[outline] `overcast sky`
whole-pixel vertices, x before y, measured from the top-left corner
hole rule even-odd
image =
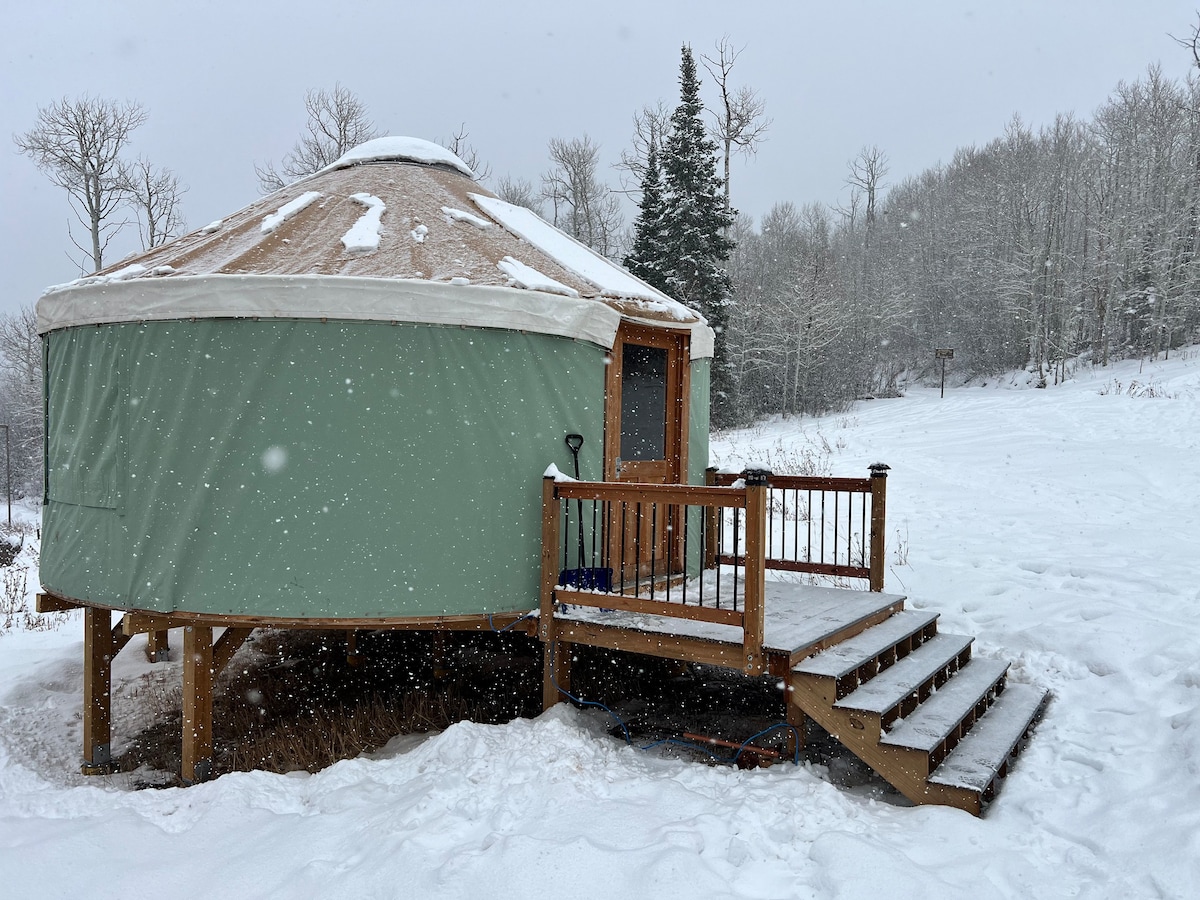
[[[757,219],[778,201],[835,203],[844,199],[847,162],[865,145],[876,144],[888,154],[890,183],[950,159],[955,149],[999,137],[1014,112],[1035,127],[1051,122],[1057,111],[1088,117],[1120,81],[1136,80],[1155,62],[1172,78],[1185,78],[1191,57],[1169,35],[1186,36],[1197,19],[1194,4],[1177,0],[949,0],[720,2],[539,0],[430,2],[223,0],[5,0],[0,102],[1,270],[0,312],[37,300],[43,287],[79,276],[66,228],[70,212],[65,198],[10,141],[35,123],[38,105],[82,93],[143,103],[151,117],[134,135],[131,152],[174,170],[189,188],[182,205],[191,229],[223,217],[259,196],[253,164],[280,160],[304,126],[303,93],[340,82],[360,96],[380,129],[437,140],[465,125],[472,143],[496,176],[507,174],[535,181],[546,166],[546,141],[590,134],[611,164],[630,141],[632,114],[647,103],[677,103],[680,44],[708,53],[723,34],[744,48],[731,81],[758,89],[774,122],[757,156],[734,165],[732,184],[735,205]],[[133,228],[108,257],[111,262],[138,246]]]

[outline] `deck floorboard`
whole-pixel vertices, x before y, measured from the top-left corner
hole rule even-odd
[[[767,653],[799,656],[812,649],[822,647],[832,637],[864,621],[885,613],[888,609],[901,607],[905,598],[901,595],[814,586],[783,581],[768,581],[765,586],[764,645]],[[601,624],[641,632],[692,637],[741,647],[742,628],[663,616],[603,610],[588,607],[572,606],[555,617],[571,621]],[[721,597],[730,598],[735,594],[728,578],[722,581]]]

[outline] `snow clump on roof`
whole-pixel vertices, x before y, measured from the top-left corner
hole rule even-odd
[[[474,179],[474,172],[456,155],[440,145],[417,138],[396,136],[388,136],[374,139],[352,148],[332,164],[321,171],[330,171],[372,161],[402,160],[428,164],[438,164],[447,165]]]

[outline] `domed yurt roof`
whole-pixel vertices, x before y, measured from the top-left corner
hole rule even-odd
[[[383,137],[356,147],[326,168],[259,199],[226,218],[90,276],[48,290],[39,306],[39,331],[74,325],[180,317],[303,316],[408,320],[403,304],[392,309],[372,290],[362,309],[352,290],[329,302],[327,292],[280,291],[281,282],[295,286],[293,279],[371,279],[406,285],[446,306],[458,305],[465,287],[505,288],[594,302],[626,317],[694,331],[692,356],[711,355],[702,317],[552,226],[527,209],[507,203],[476,182],[470,168],[446,148],[417,138]],[[200,292],[184,288],[184,281],[219,277],[243,280],[236,291],[224,291],[214,300],[211,281]],[[178,283],[179,291],[138,291],[137,285]],[[520,316],[509,323],[501,313],[498,327],[522,327]],[[263,279],[271,285],[266,293],[254,289]],[[509,303],[499,301],[490,304],[500,311]],[[579,305],[559,303],[564,313]]]

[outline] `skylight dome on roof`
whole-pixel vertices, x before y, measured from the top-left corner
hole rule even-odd
[[[329,171],[348,167],[365,162],[392,160],[402,160],[428,164],[441,164],[451,166],[469,177],[474,178],[474,173],[458,156],[440,145],[418,138],[399,136],[387,136],[368,141],[353,148],[322,171]]]

